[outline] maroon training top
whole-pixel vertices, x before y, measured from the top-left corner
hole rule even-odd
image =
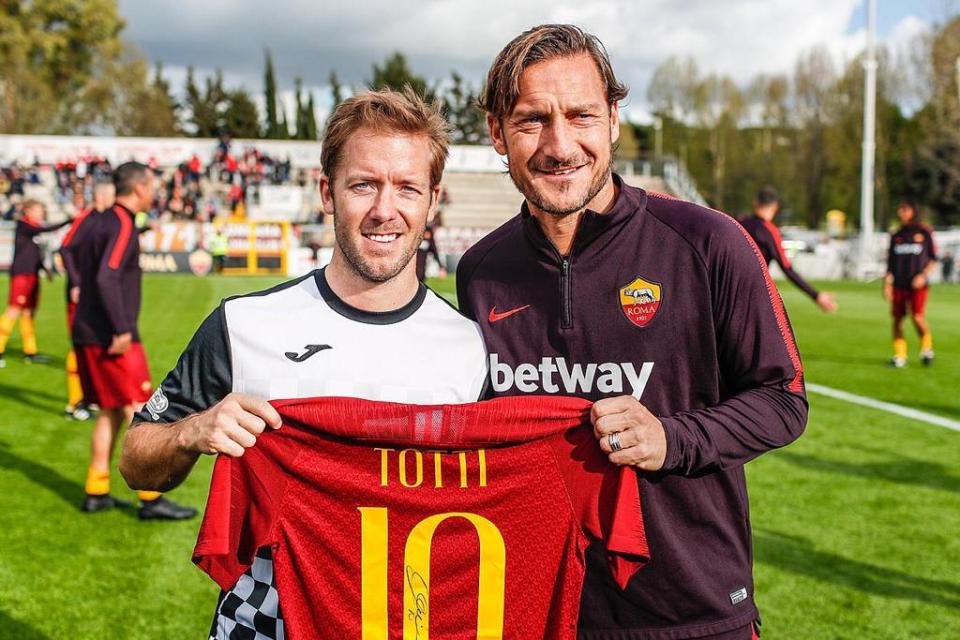
[[[37,235],[55,230],[73,221],[69,219],[62,222],[44,226],[35,224],[25,219],[21,219],[16,222],[15,233],[14,255],[9,270],[11,275],[31,274],[36,275],[44,268],[40,248],[34,240]]]
[[[666,462],[661,472],[639,474],[651,560],[622,593],[609,576],[602,547],[591,545],[580,613],[580,637],[591,639],[639,638],[665,640],[706,636],[742,629],[758,616],[753,600],[751,532],[743,464],[766,451],[793,442],[806,426],[807,410],[800,358],[784,307],[759,250],[736,220],[719,212],[624,185],[615,175],[621,193],[610,211],[602,215],[589,211],[582,216],[570,256],[561,256],[526,209],[470,249],[459,264],[457,279],[460,308],[479,323],[489,351],[491,382],[495,395],[564,394],[593,399],[632,394],[662,420],[667,438]]]
[[[912,281],[915,276],[923,271],[930,262],[937,259],[937,253],[931,229],[924,224],[912,222],[903,226],[892,235],[888,252],[888,272],[893,275],[893,286],[900,289],[912,289]]]
[[[134,227],[134,213],[118,204],[100,214],[87,216],[82,228],[83,234],[82,250],[75,253],[80,279],[80,297],[73,327],[73,343],[80,345],[87,344],[109,346],[114,335],[131,332],[135,342],[139,340],[137,325],[141,296],[141,269],[139,263],[139,247],[138,236]]]
[[[759,248],[768,266],[771,261],[776,261],[786,277],[796,286],[813,299],[817,299],[819,292],[797,273],[794,269],[782,246],[782,237],[777,227],[771,222],[765,220],[755,215],[740,220],[741,225],[745,228]]]
[[[72,287],[79,286],[80,278],[79,268],[75,253],[78,247],[82,247],[85,234],[85,227],[84,222],[91,213],[96,212],[92,206],[85,209],[74,218],[70,228],[63,239],[59,250],[66,274],[66,287],[67,297],[69,301],[69,292]]]

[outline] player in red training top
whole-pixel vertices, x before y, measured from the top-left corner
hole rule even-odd
[[[38,235],[55,230],[71,222],[71,218],[61,223],[43,226],[46,215],[44,206],[36,200],[27,200],[22,207],[22,216],[16,223],[14,256],[10,269],[11,276],[8,305],[0,319],[0,369],[5,366],[4,352],[10,335],[16,322],[20,319],[20,329],[23,346],[23,353],[28,363],[45,363],[50,361],[46,356],[38,355],[34,319],[35,312],[39,302],[39,271],[43,271],[52,279],[52,272],[45,267],[40,249],[34,240]]]
[[[113,203],[115,191],[112,181],[101,180],[94,185],[93,204],[82,211],[74,220],[61,244],[60,253],[66,275],[66,318],[68,331],[71,341],[71,346],[66,358],[67,386],[67,404],[65,410],[67,416],[77,420],[88,420],[91,414],[83,399],[82,385],[80,380],[75,350],[72,346],[72,328],[80,292],[80,274],[76,255],[84,250],[84,239],[90,226],[83,224],[91,213],[106,211]]]
[[[283,420],[283,428],[266,433],[241,457],[220,456],[215,467],[207,509],[193,558],[226,590],[255,562],[257,548],[272,546],[277,588],[288,638],[360,638],[385,640],[389,637],[574,638],[584,568],[584,551],[590,539],[604,540],[608,553],[608,577],[622,589],[648,556],[634,471],[610,464],[595,443],[588,419],[590,403],[579,398],[503,398],[482,403],[432,406],[385,403],[349,398],[319,398],[273,402]]]
[[[783,248],[781,235],[773,220],[779,209],[780,204],[777,192],[772,187],[764,187],[755,195],[753,215],[740,220],[741,225],[746,229],[757,245],[768,265],[772,261],[776,261],[781,270],[788,279],[806,294],[824,311],[830,313],[836,311],[837,305],[832,294],[827,292],[819,292],[795,271]]]
[[[888,255],[888,264],[884,282],[884,297],[892,303],[893,329],[893,356],[890,361],[891,366],[901,368],[907,365],[907,346],[903,331],[903,321],[909,305],[912,320],[921,341],[920,357],[924,365],[928,366],[932,364],[934,357],[932,334],[925,318],[925,310],[929,289],[929,277],[937,263],[937,252],[931,229],[920,221],[918,204],[914,201],[905,199],[900,201],[897,212],[902,226],[892,235]]]

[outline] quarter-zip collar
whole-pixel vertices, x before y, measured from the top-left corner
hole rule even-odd
[[[588,209],[580,217],[569,257],[573,258],[582,253],[599,240],[617,231],[631,217],[638,214],[645,208],[647,196],[644,190],[626,185],[617,174],[611,174],[619,192],[618,197],[608,212],[601,213]],[[560,263],[563,257],[544,232],[540,223],[530,212],[525,200],[520,211],[525,236],[538,249]]]

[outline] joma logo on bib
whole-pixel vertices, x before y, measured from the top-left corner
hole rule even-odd
[[[497,353],[491,353],[489,357],[491,382],[495,392],[504,392],[514,388],[524,393],[554,393],[563,392],[571,394],[598,391],[602,393],[622,394],[629,393],[639,400],[652,372],[654,362],[643,362],[638,371],[632,362],[615,363],[611,362],[582,364],[576,363],[569,365],[564,357],[543,357],[539,364],[523,363],[514,368],[506,363],[501,363]]]

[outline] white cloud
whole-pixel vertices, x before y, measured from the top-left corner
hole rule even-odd
[[[905,17],[895,24],[886,40],[888,46],[893,53],[899,53],[919,36],[930,33],[932,29],[932,25],[923,19],[916,16],[911,15]]]

